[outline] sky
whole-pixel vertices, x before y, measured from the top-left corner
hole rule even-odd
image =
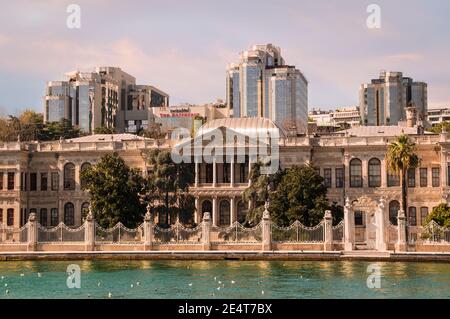
[[[402,72],[415,80],[427,82],[429,108],[450,107],[450,0],[327,0],[280,0],[276,1],[252,0],[146,0],[69,0],[17,0],[13,1],[1,0],[0,23],[0,115],[15,114],[26,108],[42,111],[46,80],[64,80],[64,73],[75,70],[87,71],[96,66],[117,66],[136,77],[137,83],[153,85],[168,93],[173,105],[181,103],[206,103],[225,97],[225,72],[227,64],[238,61],[240,52],[255,44],[271,43],[280,47],[287,64],[297,66],[308,80],[309,108],[333,109],[342,106],[357,105],[359,85],[378,77],[381,70]],[[70,14],[66,12],[68,5],[75,3],[81,7],[81,28],[69,29],[65,23]],[[367,6],[378,3],[381,11],[381,28],[367,28]]]

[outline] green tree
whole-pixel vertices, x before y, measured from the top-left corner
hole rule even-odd
[[[110,128],[102,126],[100,127],[98,127],[94,129],[94,134],[114,134],[114,129],[112,128]]]
[[[84,182],[82,189],[89,192],[91,205],[95,219],[103,227],[111,227],[120,222],[129,227],[135,227],[141,223],[146,210],[144,201],[141,199],[147,194],[147,186],[144,178],[140,175],[138,170],[131,169],[117,153],[104,155],[97,164],[83,170],[81,176]]]
[[[433,208],[432,212],[427,216],[426,220],[426,224],[430,223],[432,221],[436,222],[439,225],[445,228],[450,228],[450,208],[446,203],[442,203],[437,206]]]
[[[282,170],[278,170],[275,174],[267,175],[261,174],[261,168],[264,164],[259,161],[253,164],[249,174],[249,178],[251,182],[250,186],[244,191],[243,196],[244,201],[252,203],[252,205],[249,210],[246,217],[246,222],[250,225],[257,224],[261,220],[264,209],[264,204],[269,197],[269,193],[278,187],[284,173]]]
[[[406,178],[408,169],[412,168],[416,168],[419,164],[419,159],[415,152],[416,148],[416,144],[411,141],[407,135],[403,134],[398,137],[392,142],[388,144],[387,161],[388,170],[395,174],[399,175],[401,184],[402,194],[402,208],[404,212],[406,212],[407,206],[407,185]]]
[[[79,127],[76,127],[71,124],[70,120],[64,119],[58,122],[52,122],[46,123],[43,127],[39,132],[38,140],[46,141],[59,140],[60,138],[69,139],[79,137],[83,135]]]
[[[298,220],[303,224],[307,226],[315,226],[322,220],[325,210],[330,209],[327,197],[327,189],[323,182],[323,178],[318,174],[313,166],[309,165],[304,165],[300,166],[294,166],[286,170],[275,192],[271,194],[270,209],[272,220],[279,225],[288,225]]]
[[[432,127],[426,130],[432,133],[439,134],[441,133],[443,128],[445,128],[447,132],[450,132],[450,121],[444,121],[440,123],[439,123]]]
[[[152,212],[161,216],[166,216],[169,224],[173,223],[178,219],[182,222],[186,223],[190,222],[195,209],[194,204],[194,198],[188,194],[189,187],[194,181],[194,170],[192,164],[183,163],[177,164],[173,162],[169,151],[156,149],[149,152],[149,163],[151,166],[148,179],[149,191],[147,199],[150,204]]]

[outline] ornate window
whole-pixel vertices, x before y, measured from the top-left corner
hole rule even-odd
[[[427,185],[427,168],[420,168],[420,187],[427,187],[428,183]]]
[[[64,221],[65,225],[70,226],[74,226],[75,222],[74,209],[74,205],[71,203],[69,202],[65,204],[64,209]]]
[[[42,226],[47,226],[48,222],[46,221],[48,220],[47,209],[45,208],[41,208],[40,211],[39,221]]]
[[[432,187],[439,187],[440,185],[440,169],[439,167],[435,167],[433,168],[432,169]]]
[[[355,211],[354,220],[355,218],[355,226],[362,226],[364,225],[363,216],[363,212],[359,211]]]
[[[72,163],[67,163],[64,167],[64,190],[75,190],[75,165]]]
[[[204,213],[209,212],[211,216],[212,212],[212,205],[211,201],[207,200],[204,200],[202,203],[202,219],[203,221],[203,217]]]
[[[335,180],[336,188],[343,188],[344,186],[344,169],[342,168],[336,168],[335,171],[335,175],[336,179]]]
[[[238,202],[237,209],[237,221],[242,224],[245,222],[248,210],[248,205],[246,205],[242,200]]]
[[[223,200],[220,202],[219,219],[219,225],[224,226],[229,226],[230,224],[230,204],[228,200]]]
[[[332,169],[330,168],[325,168],[324,171],[324,183],[325,187],[330,188],[331,188],[332,184]]]
[[[11,209],[7,209],[7,226],[14,226],[14,209],[10,208]]]
[[[410,188],[414,188],[416,183],[415,182],[415,175],[416,171],[415,168],[410,168],[407,173],[408,183],[408,187]]]
[[[420,210],[420,222],[422,226],[425,226],[426,219],[428,215],[428,207],[421,207]]]
[[[409,207],[408,212],[408,217],[409,225],[412,226],[417,226],[417,214],[416,207]]]
[[[357,159],[353,159],[350,163],[350,187],[357,188],[362,187],[362,164],[361,160]]]
[[[80,174],[80,185],[82,188],[85,184],[85,182],[81,177],[82,172],[91,167],[92,166],[91,164],[86,162],[81,165]]]
[[[56,208],[52,208],[51,211],[51,216],[50,220],[51,222],[51,226],[57,226],[59,222],[59,216],[58,209]]]
[[[400,186],[400,175],[395,173],[388,172],[387,179],[388,188],[389,187],[396,187]]]
[[[375,158],[374,158],[369,161],[368,166],[368,175],[369,173],[368,179],[369,187],[380,187],[381,185],[381,163],[379,159]]]
[[[389,203],[389,219],[392,225],[397,225],[397,222],[398,212],[400,209],[400,204],[398,201],[394,200]]]

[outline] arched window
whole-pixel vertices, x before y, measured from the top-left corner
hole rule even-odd
[[[86,162],[81,165],[80,174],[80,186],[82,189],[85,184],[85,181],[83,180],[81,176],[82,172],[91,167],[92,165],[90,163]]]
[[[220,202],[219,219],[219,225],[223,226],[227,226],[230,225],[230,204],[228,200],[223,200]]]
[[[237,221],[242,224],[243,223],[245,222],[247,213],[248,211],[248,205],[246,205],[243,201],[239,201],[238,205],[237,206]]]
[[[357,188],[362,187],[362,164],[361,160],[357,159],[353,159],[350,163],[350,187]]]
[[[67,163],[64,167],[64,190],[75,190],[75,165],[72,163]]]
[[[361,211],[355,211],[354,217],[355,221],[355,226],[362,226],[364,225],[363,212]]]
[[[70,203],[66,203],[64,207],[64,222],[66,226],[74,226],[75,222],[74,210],[74,206],[73,204],[69,202]]]
[[[398,201],[394,200],[389,203],[389,219],[392,225],[397,225],[397,222],[398,212],[400,209],[400,204]]]
[[[10,208],[11,209],[7,209],[7,226],[14,226],[14,209]]]
[[[45,208],[41,208],[40,210],[40,214],[39,221],[42,226],[47,226],[48,224],[47,219],[48,221],[47,209]]]
[[[369,161],[368,166],[368,181],[369,187],[380,187],[381,185],[381,164],[380,160],[376,158],[373,158]]]
[[[203,219],[204,213],[209,212],[211,216],[212,214],[212,205],[211,201],[208,200],[204,200],[202,204],[202,211],[201,209],[202,215],[202,221]]]
[[[81,206],[81,217],[82,219],[86,217],[88,215],[89,211],[89,204],[90,206],[89,202],[84,202]]]
[[[49,225],[53,226],[57,226],[59,222],[59,216],[58,209],[56,208],[52,208],[51,211],[51,219],[50,217],[51,224]]]

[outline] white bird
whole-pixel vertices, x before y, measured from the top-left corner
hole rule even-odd
[[[99,281],[97,285],[99,286],[97,287],[100,287],[101,283]]]
[[[42,276],[42,274],[38,272],[37,275],[40,279]]]
[[[109,291],[108,298],[111,298],[112,297],[112,293],[110,292]]]
[[[135,286],[132,284],[129,286],[132,288]]]
[[[233,284],[235,284],[235,281],[233,280],[230,282]]]
[[[1,276],[1,280],[2,280],[6,277],[3,276]]]
[[[89,294],[86,296],[89,298],[92,296]]]
[[[222,284],[222,282],[220,281],[218,281],[218,284]]]
[[[24,274],[22,273],[21,272],[20,277],[24,277]]]
[[[139,281],[135,283],[137,284],[135,285],[140,286],[140,282]]]
[[[4,292],[7,294],[9,294],[10,291],[8,289]]]
[[[261,293],[263,296],[265,292],[264,291],[263,289],[261,292]]]
[[[4,286],[7,287],[8,285],[6,282]]]
[[[192,283],[189,283],[190,288],[192,285]]]
[[[214,277],[214,280],[217,281],[217,277]]]
[[[217,287],[217,290],[220,290],[220,287]]]

